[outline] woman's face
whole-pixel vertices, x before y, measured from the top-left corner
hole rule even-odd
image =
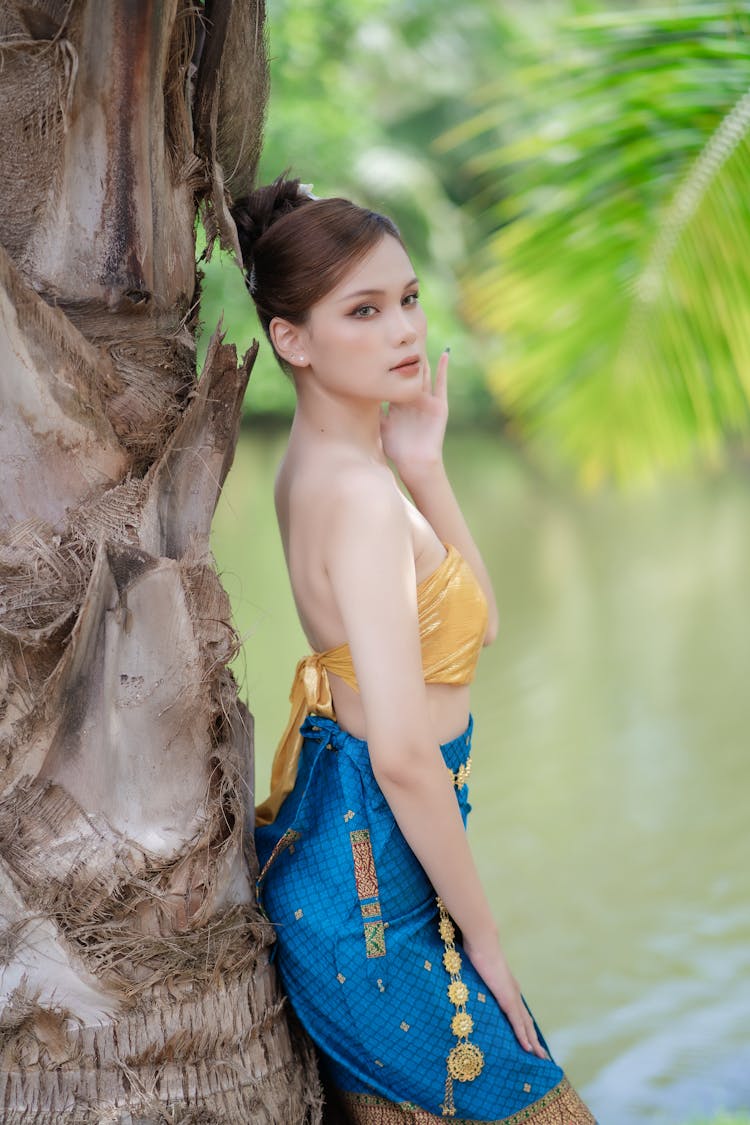
[[[306,324],[300,329],[300,345],[306,366],[311,368],[312,376],[330,392],[351,398],[406,403],[420,392],[426,361],[426,318],[418,299],[418,283],[407,253],[396,239],[386,234],[365,258],[353,267],[333,290],[312,307]],[[303,371],[299,374],[302,380],[311,374]]]

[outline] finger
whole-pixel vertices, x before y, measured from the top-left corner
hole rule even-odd
[[[429,360],[425,356],[423,375],[423,392],[430,394],[432,393],[432,381],[431,370]]]
[[[526,1018],[526,1028],[528,1041],[530,1042],[533,1053],[541,1058],[548,1058],[547,1053],[540,1043],[533,1021],[527,1013]]]
[[[440,400],[447,401],[447,379],[450,356],[450,349],[446,348],[442,353],[438,362],[435,381],[434,392],[434,396]]]
[[[514,1004],[506,1014],[516,1037],[521,1046],[527,1051],[532,1051],[532,1045],[528,1034],[524,1017],[524,1011],[520,1005]]]

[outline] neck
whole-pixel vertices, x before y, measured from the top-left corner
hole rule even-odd
[[[299,433],[324,440],[329,440],[346,444],[379,462],[385,462],[380,433],[380,403],[331,394],[320,387],[313,379],[306,381],[303,377],[297,379],[297,402],[291,434]]]

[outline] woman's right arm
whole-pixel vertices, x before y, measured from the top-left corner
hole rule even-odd
[[[527,1049],[546,1057],[499,943],[497,929],[470,850],[451,779],[430,726],[418,628],[416,582],[410,534],[403,501],[386,476],[364,469],[351,472],[341,486],[327,540],[327,569],[347,637],[360,690],[373,773],[404,836],[450,915],[461,929],[466,952],[507,1016],[519,1041]]]

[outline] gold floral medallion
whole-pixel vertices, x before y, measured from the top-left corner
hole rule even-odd
[[[447,1059],[447,1067],[451,1078],[461,1082],[472,1081],[478,1077],[484,1067],[484,1055],[480,1048],[474,1044],[467,1041],[462,1041],[452,1048]]]

